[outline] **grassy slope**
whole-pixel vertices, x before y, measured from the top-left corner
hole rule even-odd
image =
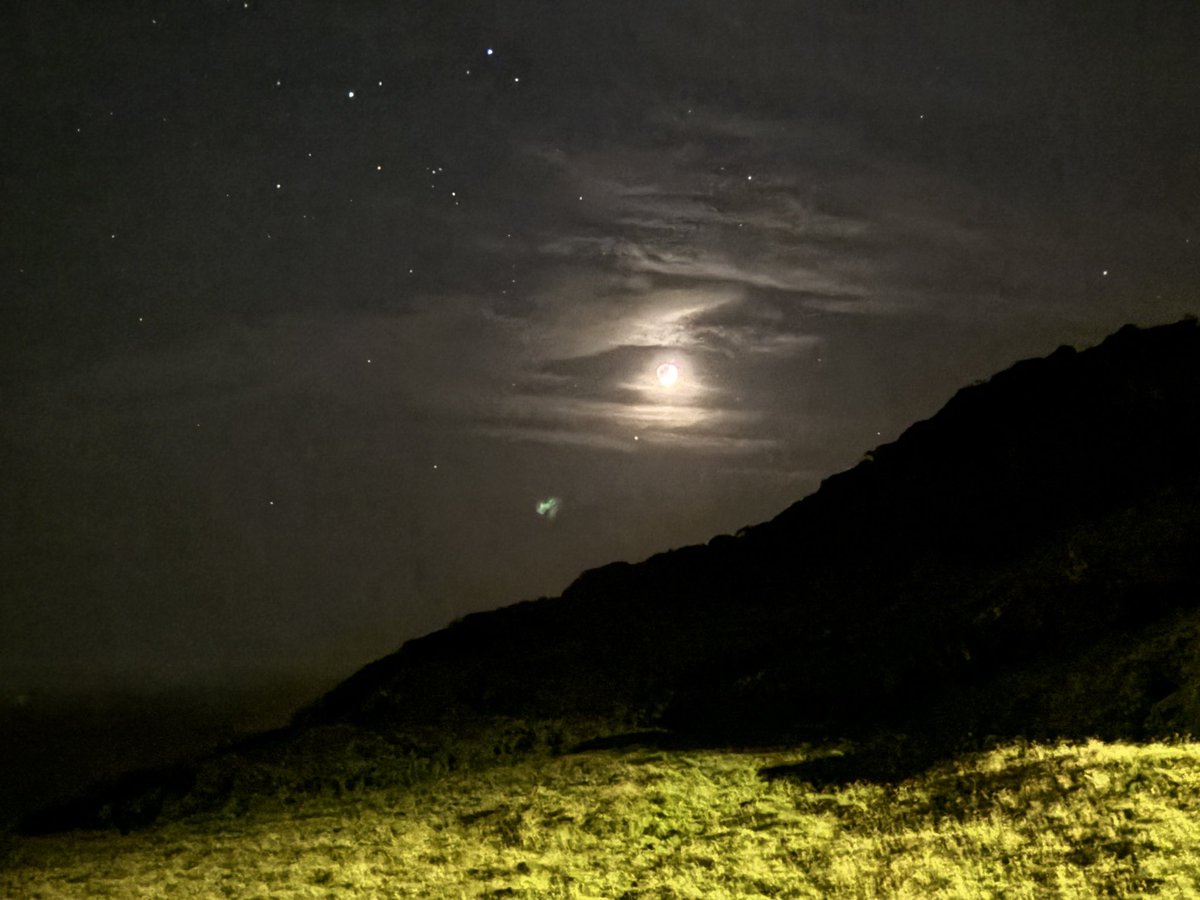
[[[109,831],[12,840],[0,850],[0,895],[28,898],[177,896],[662,897],[1016,897],[1130,895],[1196,896],[1200,888],[1200,743],[1110,744],[1094,742],[1072,745],[1011,744],[987,753],[964,756],[897,783],[826,785],[762,776],[763,767],[784,767],[829,751],[809,748],[767,751],[624,749],[546,756],[446,776],[409,786],[270,797],[124,836]]]

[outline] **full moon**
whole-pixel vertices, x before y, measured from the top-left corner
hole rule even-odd
[[[668,362],[659,365],[656,370],[656,376],[660,384],[664,387],[670,387],[677,383],[680,374],[678,366],[672,362]]]

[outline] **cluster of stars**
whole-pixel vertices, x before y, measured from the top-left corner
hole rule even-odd
[[[303,186],[305,177],[303,173],[285,172],[281,171],[277,177],[267,181],[268,191],[285,197],[284,184],[288,182],[289,192],[294,196],[305,197],[309,192],[296,190],[297,184]],[[461,185],[452,190],[444,190],[445,186],[440,177],[447,171],[441,165],[428,170],[435,177],[429,188],[438,192],[456,207],[461,207],[464,202]],[[264,80],[275,98],[284,95],[289,80],[287,74],[273,75]],[[275,227],[254,229],[261,238],[272,241],[287,237],[276,222]],[[366,92],[362,85],[342,87],[346,101],[364,100]],[[227,201],[236,199],[240,196],[247,201],[252,201],[254,193],[240,190],[223,190],[216,195]],[[501,54],[495,46],[484,46],[483,55],[489,64],[498,64]],[[299,218],[307,223],[315,222],[322,218],[312,210],[296,211]],[[367,162],[375,173],[383,173],[386,161],[378,159]],[[372,79],[368,84],[380,89],[384,87],[384,79]],[[508,73],[512,83],[521,83],[522,76]],[[355,197],[344,197],[341,202],[354,205]],[[156,16],[151,19],[152,25],[158,26],[162,20]],[[310,161],[315,156],[311,150],[304,154]],[[115,230],[110,235],[110,240],[116,241],[118,235]],[[75,128],[77,135],[85,132],[81,125]],[[115,110],[108,110],[108,117],[115,118]],[[581,203],[585,196],[578,194],[576,199]],[[249,9],[251,4],[245,1],[242,8]],[[516,279],[510,279],[509,285],[516,285]],[[408,269],[408,275],[414,274],[413,269]],[[169,121],[164,115],[163,122]]]
[[[495,49],[490,47],[485,49],[485,56],[492,59],[495,55]],[[512,80],[515,83],[520,83],[520,76],[514,76]],[[469,68],[465,70],[465,74],[469,76],[472,75],[472,69]]]

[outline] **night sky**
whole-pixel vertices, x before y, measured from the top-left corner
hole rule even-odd
[[[560,592],[583,568],[635,559],[767,519],[942,405],[958,387],[1064,343],[1092,344],[1125,323],[1158,324],[1200,309],[1200,3],[1074,2],[779,2],[775,0],[448,0],[83,2],[12,0],[0,14],[0,510],[0,688],[239,683],[278,677],[338,677],[467,612]]]

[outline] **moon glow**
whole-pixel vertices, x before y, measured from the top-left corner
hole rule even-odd
[[[661,386],[669,388],[676,384],[679,378],[679,367],[674,362],[666,362],[658,366],[656,370],[656,377]]]

